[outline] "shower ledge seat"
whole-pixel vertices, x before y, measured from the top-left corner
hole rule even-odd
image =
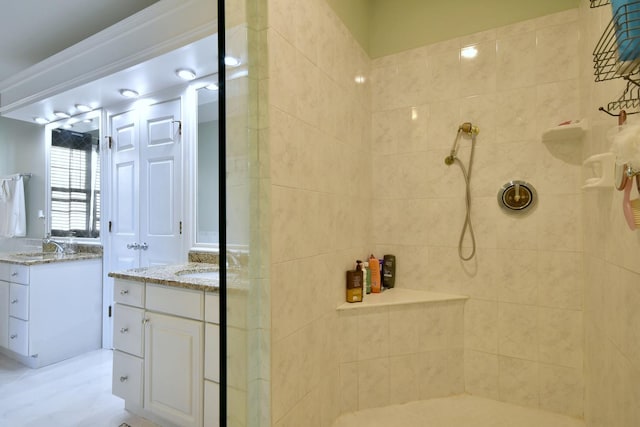
[[[398,288],[392,288],[377,294],[372,293],[364,296],[363,302],[353,303],[345,302],[338,306],[336,310],[340,311],[388,306],[431,303],[451,301],[465,301],[469,296],[454,294]]]

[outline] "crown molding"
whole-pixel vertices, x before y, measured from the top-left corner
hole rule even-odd
[[[169,52],[217,32],[216,9],[209,0],[161,0],[151,6],[76,44],[44,60],[0,83],[0,113],[6,113],[136,65],[147,60]]]

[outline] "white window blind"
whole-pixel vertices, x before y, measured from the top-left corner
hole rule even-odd
[[[99,237],[100,208],[100,178],[98,144],[97,140],[89,133],[82,133],[63,130],[55,130],[52,135],[51,160],[51,235],[58,236]]]

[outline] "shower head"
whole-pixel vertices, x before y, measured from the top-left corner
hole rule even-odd
[[[473,125],[469,122],[465,122],[460,125],[458,130],[459,132],[463,132],[469,135],[476,135],[480,132],[478,127]]]

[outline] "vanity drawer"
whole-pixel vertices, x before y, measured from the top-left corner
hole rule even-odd
[[[196,290],[178,288],[160,285],[147,284],[145,305],[147,309],[160,312],[198,320],[203,320],[204,316],[204,292]]]
[[[115,304],[113,338],[114,348],[139,357],[143,357],[144,341],[144,329],[143,325],[144,315],[144,310],[120,304]]]
[[[14,283],[10,283],[9,302],[9,315],[24,320],[28,320],[29,306],[29,286]]]
[[[219,325],[207,323],[205,326],[205,368],[204,373],[206,379],[219,382],[220,360],[220,347],[219,343],[220,339],[219,329]]]
[[[205,380],[204,383],[204,427],[220,427],[219,410],[219,401],[220,397],[219,384],[214,382]]]
[[[207,322],[219,324],[220,320],[219,311],[219,296],[217,293],[205,292],[205,321]]]
[[[29,267],[21,265],[13,264],[9,264],[9,281],[14,283],[18,283],[26,285],[30,284],[29,283]]]
[[[9,319],[9,349],[19,354],[28,356],[28,346],[29,338],[28,334],[29,330],[27,321],[22,320],[11,317]]]
[[[142,407],[143,359],[115,350],[113,356],[112,394],[125,400],[128,405],[131,404]]]
[[[118,303],[139,307],[144,307],[145,286],[143,282],[139,282],[119,279],[116,279],[114,285],[114,300]]]

